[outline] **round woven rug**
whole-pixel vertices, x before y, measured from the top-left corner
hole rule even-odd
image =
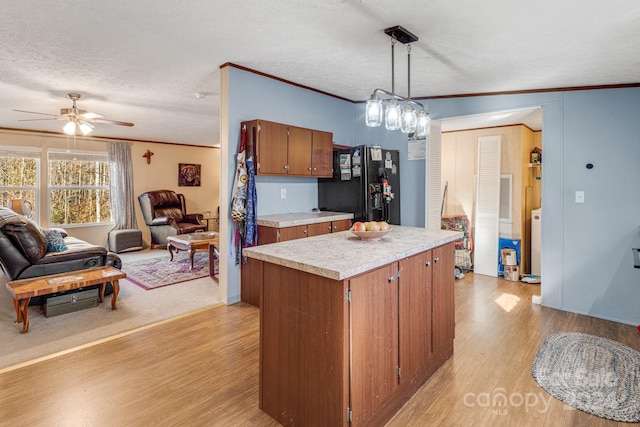
[[[568,405],[594,415],[612,420],[626,422],[640,422],[640,352],[618,342],[582,333],[558,333],[547,337],[535,358],[532,368],[532,376],[542,388],[550,394]]]

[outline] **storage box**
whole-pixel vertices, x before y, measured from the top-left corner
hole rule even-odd
[[[504,267],[505,265],[520,265],[520,243],[521,243],[519,239],[509,239],[500,237],[499,240],[499,244],[497,256],[498,262],[498,276],[504,276]],[[503,250],[505,249],[509,250],[505,253],[505,257],[503,257]],[[515,263],[514,261],[513,252],[510,251],[515,251]],[[507,264],[503,261],[509,262]]]
[[[507,248],[501,249],[502,263],[505,266],[513,266],[518,264],[517,259],[516,253],[515,249]]]
[[[46,317],[51,317],[88,308],[95,307],[98,305],[99,293],[99,288],[94,288],[56,296],[48,297],[44,306],[44,313]]]
[[[505,265],[504,268],[504,276],[505,280],[512,281],[519,281],[519,267],[516,265]]]

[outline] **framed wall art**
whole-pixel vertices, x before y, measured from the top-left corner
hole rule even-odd
[[[179,163],[178,186],[201,186],[201,164],[193,164]]]

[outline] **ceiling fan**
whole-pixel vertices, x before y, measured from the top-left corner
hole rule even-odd
[[[81,98],[81,94],[72,92],[67,94],[73,103],[71,108],[60,108],[60,115],[21,110],[14,109],[13,111],[50,116],[50,118],[30,119],[23,119],[18,121],[56,120],[63,120],[68,122],[63,128],[63,132],[68,135],[75,135],[78,129],[84,135],[88,135],[94,128],[94,124],[111,124],[132,127],[133,123],[105,119],[102,115],[77,108],[76,103]]]

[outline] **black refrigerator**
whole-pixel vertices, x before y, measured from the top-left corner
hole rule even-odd
[[[399,152],[395,150],[386,150],[379,147],[367,146],[359,146],[344,148],[333,148],[333,178],[318,178],[318,208],[322,211],[349,212],[354,213],[354,221],[386,221],[391,224],[400,225],[400,185]]]

